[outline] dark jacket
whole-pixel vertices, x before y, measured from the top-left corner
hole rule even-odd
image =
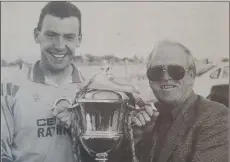
[[[190,102],[184,106],[185,111],[182,111],[173,121],[169,129],[165,139],[165,142],[161,151],[158,155],[159,155],[158,161],[152,161],[154,154],[155,150],[156,140],[158,136],[156,129],[157,121],[153,130],[151,133],[145,134],[143,140],[136,146],[138,157],[141,162],[228,162],[228,128],[227,124],[228,118],[228,109],[223,105],[216,102],[210,101],[200,96],[193,95],[197,96]]]

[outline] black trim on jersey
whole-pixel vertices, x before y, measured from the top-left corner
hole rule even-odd
[[[39,63],[41,61],[37,61],[29,70],[28,77],[29,78],[33,81],[37,83],[45,83],[45,78],[44,74],[41,69],[40,70]],[[73,68],[72,77],[72,83],[80,83],[84,82],[84,78],[81,73],[74,65],[75,64],[71,64]]]

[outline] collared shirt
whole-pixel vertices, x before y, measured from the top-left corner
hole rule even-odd
[[[48,84],[46,85],[51,85],[57,87],[58,87],[58,85],[54,83],[51,79],[45,76],[43,72],[40,68],[39,65],[40,61],[38,61],[31,67],[33,68],[29,68],[28,73],[28,78],[34,82]],[[63,84],[76,83],[80,83],[84,82],[84,78],[80,72],[78,68],[76,68],[74,64],[71,64],[71,65],[73,69],[72,73],[66,80]]]
[[[66,80],[68,81],[59,86],[54,84],[46,77],[44,75],[39,67],[39,61],[26,71],[25,69],[26,75],[21,71],[11,71],[10,79],[5,77],[1,85],[1,117],[2,135],[1,140],[4,144],[2,148],[5,157],[15,162],[37,162],[35,161],[48,162],[52,161],[59,162],[75,162],[72,152],[72,143],[67,130],[63,127],[57,124],[56,120],[52,114],[52,107],[55,102],[62,97],[73,99],[79,88],[79,84],[84,80],[79,70],[73,65],[73,74]]]

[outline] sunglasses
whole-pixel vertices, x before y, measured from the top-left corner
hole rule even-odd
[[[184,69],[182,66],[176,65],[168,65],[167,67],[163,66],[156,66],[152,67],[147,70],[147,76],[150,81],[158,81],[162,80],[162,79],[164,75],[164,71],[167,71],[169,76],[174,80],[179,81],[177,80],[181,80],[185,76],[185,72],[189,70],[188,69]]]

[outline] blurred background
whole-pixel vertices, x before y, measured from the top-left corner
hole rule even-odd
[[[229,98],[228,88],[229,86],[229,3],[219,2],[72,2],[81,9],[82,15],[83,41],[74,58],[74,62],[80,69],[86,78],[103,69],[108,68],[116,77],[129,79],[134,86],[139,90],[141,94],[146,100],[150,100],[154,97],[151,92],[148,86],[148,81],[146,77],[146,61],[156,42],[160,40],[166,39],[178,41],[188,47],[191,51],[196,60],[197,72],[197,77],[194,90],[199,94],[208,98],[215,88],[221,93],[225,90],[225,96]],[[1,9],[1,72],[13,74],[10,69],[14,69],[23,70],[29,67],[32,63],[40,58],[40,52],[39,45],[34,43],[33,34],[33,30],[36,26],[38,21],[40,12],[46,2],[2,2]]]

